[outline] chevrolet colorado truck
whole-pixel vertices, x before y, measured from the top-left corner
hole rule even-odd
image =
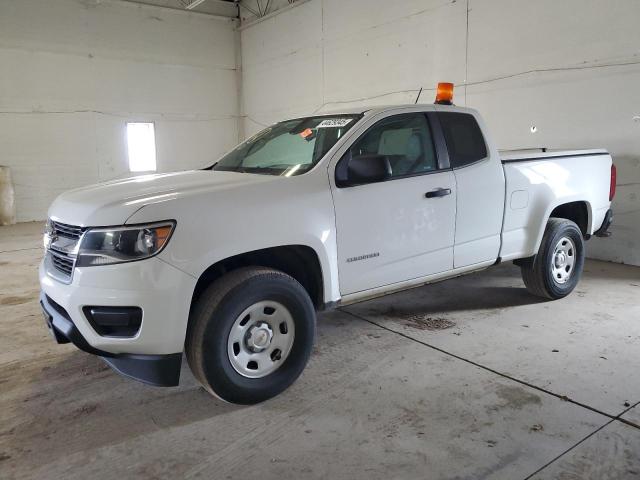
[[[39,270],[42,309],[49,329],[59,343],[71,342],[81,350],[100,356],[118,372],[153,385],[177,386],[184,352],[195,378],[211,393],[228,402],[250,404],[272,398],[292,384],[306,367],[314,341],[316,312],[480,270],[505,261],[514,261],[521,269],[525,287],[533,294],[551,299],[563,298],[575,288],[584,266],[584,241],[593,235],[607,236],[612,217],[610,203],[615,192],[615,166],[606,150],[560,151],[525,151],[500,155],[477,111],[455,106],[445,98],[433,104],[373,108],[286,120],[266,128],[203,170],[146,175],[77,189],[61,194],[50,207],[44,235],[45,255]]]

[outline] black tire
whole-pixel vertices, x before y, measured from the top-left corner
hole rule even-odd
[[[579,281],[584,265],[584,244],[582,232],[578,226],[570,220],[559,218],[550,218],[547,224],[538,253],[535,257],[520,263],[522,277],[528,291],[534,295],[550,299],[560,299],[571,293]],[[554,250],[559,241],[566,237],[569,238],[575,246],[575,258],[571,273],[566,283],[559,283],[554,276],[552,267],[554,260]]]
[[[282,272],[264,267],[247,267],[230,272],[214,282],[205,290],[192,310],[185,346],[188,363],[196,379],[211,393],[227,402],[241,404],[255,404],[276,396],[290,386],[300,375],[308,362],[314,342],[316,317],[314,307],[305,289],[292,277]],[[289,310],[295,327],[293,343],[289,354],[275,371],[261,378],[247,378],[236,371],[230,361],[227,348],[227,343],[232,326],[245,309],[254,304],[265,300],[279,302]]]

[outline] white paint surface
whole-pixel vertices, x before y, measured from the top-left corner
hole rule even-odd
[[[44,219],[50,203],[58,194],[70,188],[129,175],[126,136],[126,121],[155,122],[158,172],[203,166],[232,147],[238,140],[238,98],[235,21],[194,13],[181,12],[113,0],[7,0],[0,3],[0,164],[11,166],[15,186],[18,221]]]
[[[566,149],[603,147],[610,151],[618,168],[618,193],[614,203],[613,238],[590,240],[587,251],[592,257],[640,265],[640,122],[634,119],[640,115],[640,32],[636,25],[640,14],[640,2],[617,0],[542,0],[534,2],[522,0],[407,0],[392,2],[385,0],[310,0],[286,9],[283,1],[275,4],[282,9],[260,21],[246,24],[241,31],[243,104],[247,136],[267,124],[289,116],[366,104],[414,103],[420,88],[424,88],[419,102],[432,103],[437,81],[456,82],[455,102],[481,110],[499,148],[545,147]]]

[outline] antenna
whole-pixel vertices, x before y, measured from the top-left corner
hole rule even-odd
[[[420,89],[415,101],[414,104],[417,104],[423,90],[423,89],[421,86]]]

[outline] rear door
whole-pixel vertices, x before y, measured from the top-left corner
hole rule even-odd
[[[339,161],[348,161],[348,156],[379,154],[388,156],[392,169],[392,177],[387,181],[339,188],[332,182],[335,210],[341,295],[346,295],[450,270],[453,266],[453,250],[456,196],[455,178],[451,170],[439,162],[432,135],[432,126],[424,112],[415,112],[388,116],[376,122],[355,141]],[[329,170],[334,176],[334,169]]]
[[[481,126],[481,119],[467,110],[457,111],[448,108],[447,111],[438,111],[438,117],[446,144],[457,187],[455,240],[454,253],[454,267],[458,268],[480,263],[496,260],[499,255],[504,208],[505,188],[504,172],[496,150],[488,145]]]

